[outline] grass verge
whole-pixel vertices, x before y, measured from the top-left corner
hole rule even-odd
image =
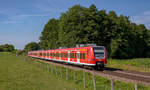
[[[108,59],[108,66],[107,64],[108,67],[117,68],[125,70],[137,71],[142,72],[150,72],[150,58],[137,58],[139,59],[134,59],[122,60],[112,59]]]

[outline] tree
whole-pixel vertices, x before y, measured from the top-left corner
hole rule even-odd
[[[40,48],[39,44],[35,42],[31,42],[27,44],[24,49],[25,53],[27,53],[29,51],[39,50]]]
[[[3,44],[5,45],[0,45],[0,52],[13,52],[15,50],[13,45],[9,44]]]
[[[41,34],[40,40],[40,44],[42,48],[42,49],[57,48],[61,46],[69,47],[73,47],[77,44],[81,44],[92,43],[96,44],[100,46],[105,46],[107,49],[109,57],[121,59],[126,58],[146,57],[150,57],[150,31],[143,25],[142,24],[138,25],[130,21],[129,16],[119,15],[116,14],[115,11],[109,11],[107,14],[106,10],[98,10],[95,5],[91,5],[91,6],[87,8],[79,5],[76,5],[70,8],[66,12],[62,13],[59,19],[50,19],[46,25],[45,25],[44,29]]]
[[[43,49],[57,48],[58,47],[57,43],[58,45],[58,20],[54,19],[50,19],[46,25],[45,25],[44,29],[41,34],[40,41],[40,45],[42,48]]]
[[[82,13],[84,8],[79,5],[76,5],[71,8],[68,9],[70,10],[65,13],[62,13],[62,14],[59,21],[59,32],[58,37],[59,35],[58,41],[59,39],[60,46],[66,46],[68,47],[75,46],[76,43],[83,43],[82,39],[84,35],[83,34],[84,30],[83,32],[83,27],[81,27],[82,25],[81,26],[82,21],[81,18],[81,14],[83,17],[83,14]]]
[[[96,40],[94,39],[97,39],[98,35],[99,24],[97,22],[98,15],[98,11],[95,6],[96,5],[92,5],[88,8],[83,7],[79,5],[76,5],[71,8],[69,8],[69,10],[65,13],[62,14],[60,18],[59,27],[60,30],[59,35],[59,41],[61,46],[65,46],[70,47],[74,46],[77,44],[96,43]]]

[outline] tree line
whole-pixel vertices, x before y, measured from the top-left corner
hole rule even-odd
[[[0,45],[0,52],[13,52],[15,49],[13,45],[9,44],[2,44],[4,45]]]
[[[87,8],[79,5],[76,5],[68,9],[68,11],[62,13],[60,17],[57,19],[53,18],[49,20],[47,24],[45,26],[42,32],[41,31],[40,41],[38,44],[40,49],[49,49],[61,47],[73,47],[77,44],[87,44],[91,43],[96,44],[100,46],[104,46],[107,48],[108,54],[110,58],[116,58],[121,59],[146,57],[150,57],[150,30],[147,29],[144,24],[140,24],[138,25],[130,20],[129,17],[130,16],[118,15],[113,11],[108,12],[105,10],[98,10],[95,5],[91,5],[91,6]]]

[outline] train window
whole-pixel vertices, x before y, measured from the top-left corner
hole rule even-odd
[[[73,53],[72,58],[74,58],[74,52],[73,51],[72,55]]]
[[[64,57],[65,59],[66,55],[64,52]]]
[[[82,53],[80,53],[80,59],[82,59]]]
[[[93,47],[94,53],[96,59],[103,59],[104,57],[104,47]]]
[[[70,53],[70,58],[72,58],[72,53]]]
[[[74,58],[74,53],[72,53],[72,58]]]
[[[64,53],[64,59],[66,57],[66,53]]]
[[[87,57],[89,54],[89,49],[87,49]]]
[[[75,52],[75,59],[77,55]]]
[[[61,57],[61,53],[59,53],[59,57]]]
[[[72,52],[72,58],[76,57],[74,55],[74,49]]]
[[[64,53],[62,53],[63,57],[64,59]]]
[[[57,53],[57,57],[59,57],[59,53]]]
[[[64,59],[66,57],[66,53],[64,53]]]
[[[83,53],[83,59],[85,59],[85,53]]]
[[[54,53],[54,57],[56,57],[56,53]]]
[[[68,53],[66,53],[66,58],[68,58]]]
[[[70,53],[70,58],[73,58],[73,53]]]
[[[68,53],[66,53],[66,58],[68,58]]]

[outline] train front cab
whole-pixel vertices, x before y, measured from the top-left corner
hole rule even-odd
[[[106,50],[104,46],[95,46],[97,47],[93,47],[94,57],[95,64],[96,64],[94,68],[100,70],[102,70],[107,63],[107,54]]]

